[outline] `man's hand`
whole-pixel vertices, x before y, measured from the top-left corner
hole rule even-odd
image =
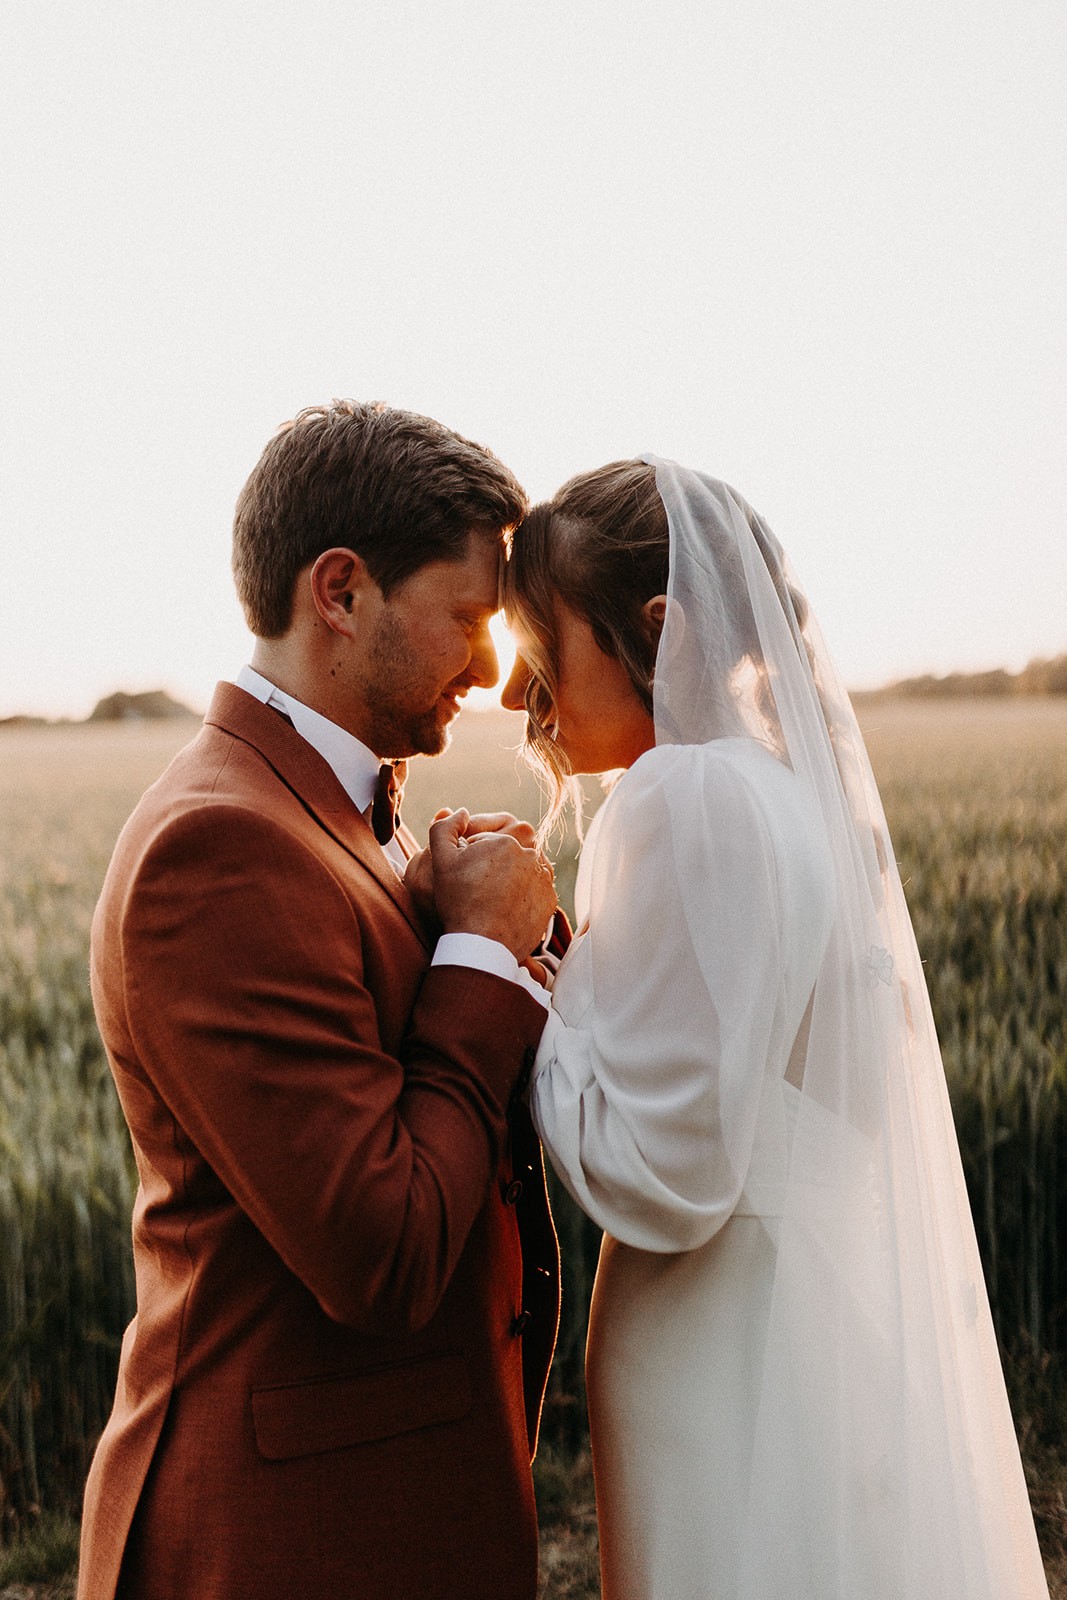
[[[429,850],[432,862],[434,900],[444,931],[480,934],[504,944],[521,962],[539,942],[557,904],[552,867],[535,847],[532,827],[502,813],[474,819],[463,809],[433,822],[429,834]],[[474,820],[482,825],[471,830]]]
[[[424,919],[431,923],[439,920],[434,894],[433,867],[431,851],[427,848],[415,853],[409,860],[404,875],[404,882]],[[469,840],[475,833],[505,833],[516,839],[519,844],[528,848],[536,848],[536,834],[532,825],[507,812],[471,814],[466,825],[465,837]],[[453,815],[447,807],[435,812],[433,823],[438,822]]]
[[[403,880],[419,911],[424,920],[431,925],[438,920],[434,897],[433,867],[431,854],[428,848],[416,852],[409,860],[406,867]]]

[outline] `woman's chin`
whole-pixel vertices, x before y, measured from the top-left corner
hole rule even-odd
[[[622,757],[617,753],[602,753],[571,756],[569,751],[564,750],[569,762],[571,775],[575,777],[583,777],[587,776],[600,778],[610,773],[616,773],[630,765],[630,761]]]

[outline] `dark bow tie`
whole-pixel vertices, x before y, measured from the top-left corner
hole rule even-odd
[[[407,774],[407,761],[400,761],[394,764],[385,763],[380,767],[370,817],[371,826],[378,842],[384,846],[393,838],[400,821],[400,807]]]

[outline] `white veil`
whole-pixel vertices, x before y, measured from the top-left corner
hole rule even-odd
[[[837,912],[814,992],[806,1041],[799,1040],[788,1069],[793,1128],[762,1370],[739,1592],[763,1600],[785,1596],[798,1569],[812,1574],[811,1593],[900,1595],[901,1600],[1033,1600],[1048,1593],[1004,1386],[927,991],[874,779],[855,717],[774,535],[741,497],[719,481],[650,456],[671,529],[669,603],[656,666],[654,693],[657,744],[702,744],[721,737],[750,737],[768,746],[800,777],[817,801],[834,865]],[[760,1539],[785,1516],[794,1520],[784,1539]],[[700,905],[685,908],[699,922]]]

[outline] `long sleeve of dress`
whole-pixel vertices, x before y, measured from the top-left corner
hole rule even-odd
[[[757,786],[726,740],[710,746],[659,746],[635,763],[606,802],[581,873],[579,918],[588,913],[589,931],[577,941],[558,975],[552,1014],[539,1051],[531,1095],[533,1116],[555,1169],[578,1203],[606,1232],[635,1247],[662,1252],[691,1249],[707,1241],[730,1217],[746,1179],[781,979],[775,856]]]

